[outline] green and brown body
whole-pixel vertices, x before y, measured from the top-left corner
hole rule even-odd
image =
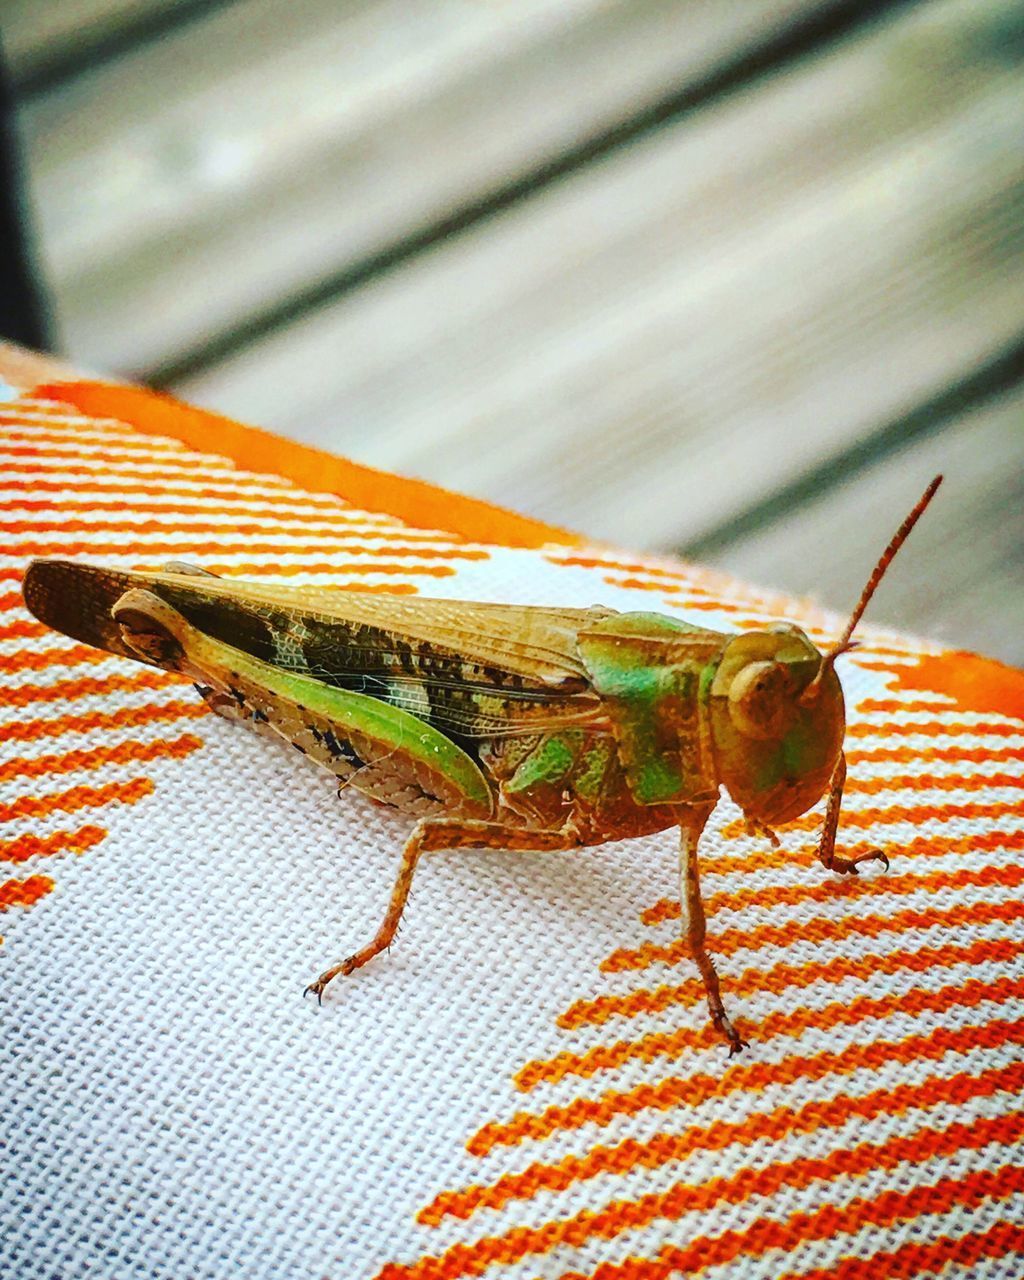
[[[41,621],[88,644],[185,674],[215,711],[290,744],[345,783],[419,821],[405,850],[388,915],[372,942],[312,984],[318,996],[335,973],[352,971],[391,942],[420,852],[439,847],[573,848],[680,827],[683,838],[683,896],[688,938],[708,987],[712,1016],[735,1050],[743,1044],[723,1012],[714,970],[704,950],[696,842],[724,784],[755,828],[799,816],[825,793],[840,767],[844,722],[839,681],[806,636],[794,626],[733,637],[654,614],[522,607],[263,586],[221,579],[181,564],[157,573],[132,573],[60,561],[33,563],[23,584],[26,603]]]
[[[715,969],[705,947],[705,920],[699,881],[698,841],[723,785],[756,832],[798,817],[829,793],[818,855],[826,869],[854,875],[860,862],[887,858],[878,850],[845,860],[834,853],[845,776],[843,695],[834,668],[880,579],[942,481],[937,476],[895,534],[873,571],[841,638],[823,655],[795,625],[730,636],[657,615],[399,598],[226,581],[188,565],[170,564],[158,573],[132,573],[56,560],[32,562],[22,585],[26,604],[39,620],[87,644],[187,675],[213,709],[266,735],[283,739],[345,783],[418,820],[404,847],[386,915],[370,943],[324,972],[308,987],[319,996],[335,975],[354,971],[392,942],[420,856],[428,850],[487,847],[522,850],[565,849],[651,833],[677,824],[680,831],[680,893],[684,935],[704,981],[713,1023],[736,1053],[745,1044],[725,1013]]]
[[[738,645],[743,663],[779,650],[785,637],[791,662],[803,662],[808,683],[821,657],[797,629],[735,638],[651,613],[619,614],[606,609],[564,610],[268,588],[226,581],[186,566],[158,574],[137,574],[51,560],[34,564],[25,582],[25,600],[38,618],[79,640],[181,673],[192,679],[217,711],[269,736],[281,737],[344,781],[412,816],[485,817],[516,828],[572,830],[582,845],[649,833],[676,823],[678,805],[715,804],[721,781],[754,799],[784,778],[793,786],[810,776],[819,798],[832,772],[842,737],[841,715],[824,733],[810,712],[772,738],[756,773],[748,766],[757,740],[741,735],[715,710],[713,694],[723,661],[733,666]],[[794,815],[758,813],[754,816],[775,822]]]

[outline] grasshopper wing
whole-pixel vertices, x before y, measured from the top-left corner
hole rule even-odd
[[[27,605],[38,619],[73,638],[123,656],[139,657],[125,646],[110,610],[124,593],[137,587],[154,593],[203,633],[290,673],[311,677],[329,686],[374,697],[409,712],[457,738],[476,739],[540,732],[562,725],[604,725],[602,706],[576,644],[579,634],[615,613],[604,608],[564,609],[374,595],[340,590],[285,588],[182,572],[138,573],[55,560],[32,562],[22,587]]]

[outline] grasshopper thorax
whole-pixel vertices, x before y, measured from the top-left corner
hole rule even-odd
[[[827,790],[842,748],[845,726],[844,694],[833,668],[800,628],[785,623],[769,630],[736,636],[727,642],[710,689],[710,718],[717,777],[748,818],[764,824],[785,823],[809,810]],[[820,682],[812,699],[803,696],[816,678]]]

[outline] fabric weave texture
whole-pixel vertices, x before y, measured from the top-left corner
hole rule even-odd
[[[1024,1275],[1024,674],[866,624],[859,649],[838,661],[847,700],[850,773],[839,851],[884,847],[892,872],[829,879],[812,858],[824,806],[781,830],[782,850],[749,833],[724,797],[701,846],[710,940],[730,1010],[752,1047],[731,1061],[708,1026],[702,989],[680,943],[674,833],[567,854],[435,853],[420,868],[398,945],[314,1003],[300,997],[311,976],[370,937],[382,912],[408,823],[332,783],[298,756],[214,718],[184,681],[80,646],[43,628],[25,611],[18,586],[28,558],[55,555],[135,568],[180,558],[237,577],[380,592],[658,611],[728,631],[792,619],[821,644],[841,630],[842,617],[690,565],[601,546],[486,505],[353,466],[132,387],[41,376],[7,357],[0,410],[0,897],[3,1036],[0,1275],[24,1279],[286,1277],[293,1280],[662,1280],[685,1275],[795,1279]]]

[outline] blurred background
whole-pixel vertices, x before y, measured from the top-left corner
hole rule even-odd
[[[7,335],[63,352],[86,369],[137,378],[208,407],[381,467],[426,478],[626,546],[680,553],[842,608],[852,605],[882,545],[936,470],[948,481],[872,609],[873,617],[1024,664],[1024,0],[675,0],[0,0],[8,99],[5,321]]]

